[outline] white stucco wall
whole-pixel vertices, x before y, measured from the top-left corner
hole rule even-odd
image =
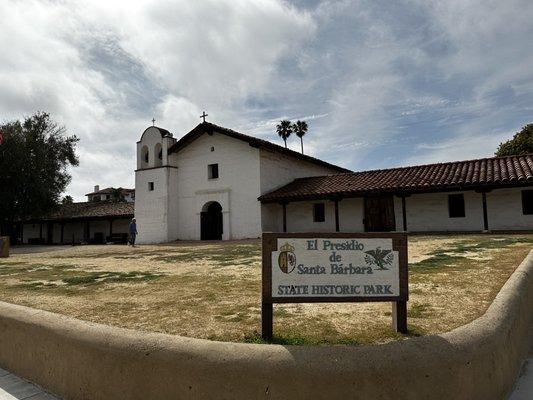
[[[38,239],[40,231],[39,230],[39,225],[40,224],[37,223],[33,224],[24,224],[23,227],[23,241],[24,243],[28,243],[28,239]],[[43,238],[47,237],[46,236],[46,225],[43,225]]]
[[[291,182],[295,179],[304,177],[328,175],[340,173],[336,169],[317,165],[309,162],[303,161],[293,157],[263,149],[260,149],[260,188],[261,194],[274,190]],[[282,221],[281,206],[277,204],[266,204],[261,206],[261,216],[262,230],[271,232],[282,231]],[[303,227],[307,222],[302,221],[299,226]]]
[[[295,202],[287,204],[287,232],[335,232],[335,224],[334,203],[331,201],[313,201],[311,202],[304,201],[300,202]],[[313,203],[325,203],[325,222],[313,222]]]
[[[364,226],[363,222],[364,214],[363,198],[353,198],[349,199],[344,199],[339,202],[339,221],[340,231],[345,232],[360,232],[364,231]]]
[[[136,171],[136,181],[135,185],[136,189],[135,216],[137,224],[138,236],[138,243],[152,243],[165,242],[176,238],[168,238],[168,185],[170,170],[175,170],[174,168],[166,167]],[[154,182],[154,190],[149,192],[148,188],[149,182]]]
[[[483,222],[482,199],[481,194],[473,191],[467,191],[463,192],[435,193],[425,194],[416,194],[406,198],[407,230],[411,232],[428,231],[479,231],[483,230]],[[465,204],[465,217],[455,218],[449,218],[448,201],[448,195],[456,193],[463,193]],[[397,229],[402,230],[401,215],[401,204],[399,211],[397,206]],[[400,203],[401,199],[397,199],[396,204]]]
[[[287,205],[287,230],[290,232],[335,232],[335,223],[334,202],[326,200],[318,200],[316,201],[308,201],[292,202]],[[350,198],[339,201],[339,228],[341,232],[359,232],[364,231],[363,218],[363,198]],[[282,205],[275,203],[273,204],[264,204],[262,207],[262,213],[264,217],[264,231],[281,232],[283,229]],[[313,222],[313,203],[325,203],[325,222]]]
[[[488,221],[490,230],[533,230],[533,215],[524,215],[522,208],[522,198],[521,194],[522,190],[527,190],[532,188],[510,188],[508,189],[501,189],[490,191],[487,196]]]
[[[482,194],[472,191],[423,194],[414,194],[406,198],[407,229],[410,232],[483,231],[483,221]],[[533,230],[533,215],[523,215],[521,193],[523,189],[517,188],[493,190],[487,194],[487,202],[489,230]],[[312,202],[295,202],[287,204],[287,228],[289,232],[320,231],[335,231],[334,210],[334,203],[326,200],[326,221],[322,223],[313,223],[312,210]],[[364,198],[343,199],[339,204],[339,213],[340,231],[349,232],[357,232],[364,231]],[[465,217],[455,218],[450,218],[448,208],[448,194],[463,193],[465,201]],[[282,206],[278,204],[264,204],[263,211],[273,222],[267,225],[271,231],[282,231]],[[397,231],[403,230],[403,219],[401,198],[394,197],[395,218]]]
[[[301,160],[297,158],[267,150],[261,148],[260,152],[261,184],[261,194],[268,192],[287,184],[297,178],[315,176],[338,174],[340,172],[333,168],[317,165],[313,163]]]
[[[259,157],[259,150],[250,146],[245,142],[220,134],[215,133],[212,135],[204,134],[176,154],[172,155],[178,167],[177,174],[177,196],[170,201],[176,202],[178,239],[200,239],[200,213],[203,207],[207,202],[216,201],[222,206],[224,224],[223,233],[223,239],[233,239],[259,237],[261,233],[260,210],[260,204],[257,199],[260,194]],[[219,179],[208,179],[208,164],[219,164]]]

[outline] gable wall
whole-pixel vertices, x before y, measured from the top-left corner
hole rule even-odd
[[[261,233],[260,204],[257,199],[260,195],[259,150],[250,146],[245,142],[220,134],[215,133],[212,135],[204,134],[177,153],[171,155],[172,161],[178,166],[177,175],[177,196],[169,200],[175,204],[176,218],[168,223],[177,225],[177,237],[184,240],[189,239],[200,239],[200,213],[204,205],[210,201],[216,201],[221,204],[223,211],[224,226],[223,239],[233,239],[259,237]],[[208,179],[208,164],[219,163],[219,179]],[[213,146],[215,151],[210,151]]]
[[[262,149],[260,151],[260,192],[263,194],[278,188],[287,184],[298,178],[313,176],[329,175],[339,173],[336,169],[318,165],[285,155]],[[274,204],[265,204],[261,206],[261,212],[262,230],[267,231],[274,232],[282,230],[282,221],[281,206]],[[326,229],[318,225],[317,228]],[[293,229],[297,229],[296,225]]]

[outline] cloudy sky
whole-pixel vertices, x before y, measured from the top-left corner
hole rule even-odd
[[[80,201],[93,185],[134,187],[135,143],[152,118],[179,137],[199,123],[199,115],[206,109],[209,121],[282,144],[274,129],[280,119],[306,119],[311,129],[304,140],[307,153],[355,170],[490,156],[500,143],[533,119],[533,4],[531,0],[368,1],[242,0],[104,1],[0,0],[0,123],[25,117],[40,109],[51,113],[53,118],[79,137],[80,166],[72,170],[73,180],[67,192]],[[297,138],[290,138],[290,147],[298,148]]]

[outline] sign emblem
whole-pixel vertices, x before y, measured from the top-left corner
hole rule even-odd
[[[294,253],[294,246],[290,245],[289,243],[285,243],[280,249],[280,253],[278,259],[278,265],[281,271],[287,274],[292,272],[296,266],[296,257]]]
[[[389,270],[385,266],[391,265],[394,258],[391,250],[382,250],[379,246],[374,250],[370,250],[365,252],[366,256],[365,255],[365,260],[368,264],[378,266],[377,270]]]

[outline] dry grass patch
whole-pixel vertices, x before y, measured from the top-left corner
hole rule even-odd
[[[133,247],[120,246],[87,246],[43,253],[17,254],[0,262],[0,299],[10,302],[61,313],[90,321],[130,328],[218,340],[260,342],[260,244],[258,240],[223,243],[182,243]],[[463,235],[459,236],[411,236],[409,243],[410,281],[409,323],[410,335],[417,335],[444,332],[469,322],[483,313],[503,284],[532,247],[533,235]],[[274,322],[275,342],[295,344],[312,343],[362,344],[383,342],[405,338],[391,330],[391,307],[389,303],[338,304],[301,304],[275,305]]]

